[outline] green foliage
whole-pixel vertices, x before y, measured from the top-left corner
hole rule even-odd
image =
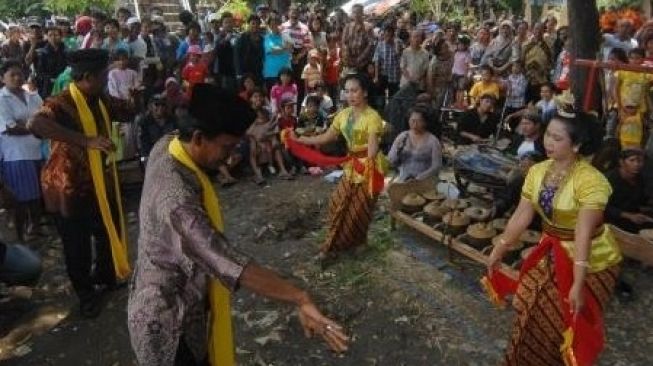
[[[597,0],[597,6],[600,7],[608,7],[613,6],[617,7],[621,6],[640,5],[641,5],[642,1],[640,0]]]
[[[56,13],[72,15],[77,14],[87,8],[97,8],[106,10],[113,9],[116,0],[43,0],[48,9],[49,9]]]
[[[27,16],[41,16],[47,13],[44,0],[0,0],[0,19],[4,20],[20,18]]]

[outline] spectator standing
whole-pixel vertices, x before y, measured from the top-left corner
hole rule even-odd
[[[440,31],[435,41],[432,46],[432,55],[427,76],[427,91],[433,98],[435,108],[439,110],[445,102],[445,96],[452,82],[453,54],[446,41],[443,37],[444,33]]]
[[[42,48],[46,46],[47,42],[44,38],[42,25],[37,22],[31,22],[29,25],[29,41],[23,44],[23,47],[25,51],[25,63],[27,67],[31,67],[35,61],[37,56],[37,50]]]
[[[616,32],[614,34],[610,33],[603,34],[603,59],[607,61],[611,50],[614,48],[620,48],[627,52],[639,46],[637,42],[632,36],[632,22],[627,19],[622,19],[617,22]]]
[[[257,85],[262,85],[264,78],[263,73],[265,58],[264,33],[268,33],[261,28],[261,19],[256,15],[250,15],[248,19],[249,29],[240,35],[236,48],[237,71],[238,77],[249,74],[253,76]],[[277,25],[280,23],[277,21]]]
[[[16,203],[14,211],[14,222],[18,241],[24,242],[27,236],[39,223],[41,208],[41,191],[39,183],[39,173],[42,162],[41,153],[41,141],[29,132],[26,126],[27,122],[42,104],[42,100],[37,93],[26,92],[22,87],[25,79],[22,60],[7,60],[0,68],[0,73],[4,86],[0,91],[0,151],[1,161],[0,178],[13,194]]]
[[[138,128],[139,134],[138,138],[139,142],[139,151],[141,156],[147,157],[155,143],[163,136],[172,132],[177,128],[176,121],[173,115],[168,114],[166,110],[166,103],[165,98],[161,95],[154,95],[149,104],[148,109],[144,115],[139,116],[136,121]]]
[[[117,50],[121,49],[125,50],[129,53],[129,45],[122,40],[120,34],[120,30],[118,21],[114,19],[110,19],[106,22],[105,29],[106,36],[102,44],[102,49],[109,51],[109,57],[112,61],[115,57]]]
[[[182,70],[182,80],[186,83],[187,89],[187,97],[190,99],[193,87],[197,84],[201,83],[205,83],[210,74],[206,63],[202,58],[202,50],[199,45],[194,45],[188,48],[188,61]]]
[[[341,62],[339,42],[335,33],[333,33],[328,35],[328,40],[327,44],[328,48],[324,70],[324,82],[331,99],[337,99],[339,92],[339,85],[338,87]]]
[[[400,67],[401,52],[400,41],[395,38],[395,29],[390,25],[383,30],[383,37],[381,41],[377,43],[373,58],[375,65],[374,83],[380,85],[384,93],[387,90],[389,97],[393,96],[399,88],[399,84],[401,72]]]
[[[544,38],[544,25],[540,23],[533,25],[533,36],[530,41],[523,46],[522,53],[522,63],[524,64],[527,78],[529,82],[529,88],[527,94],[527,102],[534,101],[537,97],[540,87],[549,82],[549,77],[550,73],[553,68],[553,52],[551,48]]]
[[[281,114],[282,101],[286,100],[288,105],[289,101],[293,101],[293,109],[298,102],[298,90],[297,86],[293,80],[292,71],[288,68],[282,68],[278,75],[278,83],[271,88],[270,95],[272,111],[274,115]]]
[[[304,85],[305,89],[307,95],[315,91],[317,84],[322,82],[322,71],[320,63],[320,55],[318,49],[314,49],[309,52],[308,62],[304,68],[301,77],[304,81]]]
[[[47,30],[47,35],[48,40],[46,46],[37,50],[35,64],[36,82],[39,93],[42,98],[46,98],[50,95],[55,79],[65,70],[67,63],[65,55],[66,49],[62,39],[61,29],[52,27]]]
[[[199,24],[194,21],[190,21],[187,27],[187,36],[179,45],[176,52],[176,58],[178,62],[184,65],[186,61],[186,55],[188,51],[190,46],[196,45],[200,47],[200,49],[204,49],[204,43],[201,37],[201,28]]]
[[[28,71],[25,66],[25,53],[22,42],[20,28],[17,26],[10,26],[7,32],[7,40],[2,46],[0,52],[0,61],[13,60],[19,60],[23,66],[24,72]]]
[[[310,32],[307,26],[299,20],[299,9],[293,4],[288,11],[288,21],[282,24],[282,35],[292,40],[293,48],[292,53],[291,66],[293,73],[293,78],[296,80],[300,80],[304,66],[307,62],[307,54],[311,47],[311,37]],[[298,92],[301,99],[304,95],[304,87],[300,83]]]
[[[221,17],[221,27],[215,38],[215,48],[214,52],[217,63],[217,84],[226,90],[233,92],[237,90],[236,70],[235,61],[235,50],[238,39],[238,35],[234,30],[234,21],[232,13],[228,12],[224,12]]]
[[[423,32],[416,30],[411,31],[410,46],[403,51],[400,62],[400,66],[402,75],[400,85],[401,88],[410,82],[416,83],[422,91],[425,89],[425,84],[429,61],[429,54],[421,47],[423,40]]]
[[[264,76],[267,91],[271,90],[277,83],[280,71],[285,68],[290,68],[291,64],[291,56],[292,44],[283,38],[281,32],[279,19],[275,17],[271,17],[268,22],[270,32],[264,36],[264,49],[263,78]]]
[[[354,72],[366,73],[367,66],[371,63],[373,56],[375,38],[373,32],[372,25],[364,21],[363,12],[363,5],[357,4],[352,7],[352,20],[344,28],[342,35],[342,45],[341,54],[343,66],[343,74]]]
[[[472,59],[471,63],[475,66],[479,66],[490,43],[491,39],[490,31],[487,27],[483,26],[478,30],[476,39],[472,44],[470,48],[470,52]]]
[[[95,46],[94,44],[98,38],[103,40],[103,33],[105,30],[105,25],[108,19],[106,15],[103,12],[97,11],[92,14],[91,21],[92,26],[90,30],[84,37],[81,44],[80,48],[85,49],[92,48]]]

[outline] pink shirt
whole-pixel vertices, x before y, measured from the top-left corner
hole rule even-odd
[[[453,75],[466,76],[468,72],[470,63],[471,63],[472,59],[471,55],[469,51],[456,51],[454,55],[454,59],[453,63],[452,72]]]
[[[270,95],[272,107],[272,112],[276,114],[280,111],[281,101],[285,98],[291,98],[297,104],[298,93],[297,84],[293,83],[286,86],[279,84],[276,85],[271,88]]]

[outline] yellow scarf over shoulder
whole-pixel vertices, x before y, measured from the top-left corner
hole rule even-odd
[[[209,336],[209,361],[212,366],[234,366],[234,350],[233,346],[229,291],[215,279],[209,279],[209,297],[211,313],[211,320]],[[183,147],[179,139],[175,137],[169,144],[168,151],[172,156],[186,167],[195,173],[200,182],[203,193],[203,205],[215,229],[221,233],[225,230],[218,197],[207,175],[197,166]]]
[[[94,189],[103,222],[109,237],[116,277],[121,280],[126,280],[131,271],[128,260],[127,249],[127,237],[116,164],[115,159],[109,159],[112,173],[120,230],[120,234],[113,219],[108,199],[101,151],[89,148],[87,152]],[[88,137],[98,137],[96,122],[84,96],[75,83],[71,83],[69,87],[70,93],[77,109],[84,134]],[[104,125],[107,132],[111,131],[109,115],[101,99],[99,105]]]

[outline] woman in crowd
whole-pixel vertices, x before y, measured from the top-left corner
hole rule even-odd
[[[398,170],[399,174],[395,181],[398,182],[403,182],[414,179],[419,180],[427,179],[438,175],[439,171],[442,166],[442,148],[440,143],[436,136],[427,131],[427,121],[429,117],[429,112],[426,107],[418,106],[410,112],[409,125],[410,129],[399,134],[395,140],[389,152],[388,157],[390,161]]]
[[[612,294],[622,258],[619,248],[611,231],[603,222],[604,210],[611,192],[609,183],[601,173],[584,160],[581,155],[592,153],[592,126],[594,122],[591,116],[567,110],[558,113],[549,123],[544,139],[544,145],[549,159],[530,168],[523,187],[521,200],[499,241],[493,250],[488,262],[490,277],[506,252],[515,244],[534,218],[539,215],[542,220],[543,234],[542,239],[522,265],[520,278],[513,301],[517,315],[505,359],[505,365],[563,364],[563,359],[576,358],[579,364],[594,364],[603,346],[602,310]]]
[[[481,64],[485,64],[492,68],[495,74],[495,75],[504,76],[510,72],[510,60],[512,59],[513,51],[512,47],[513,39],[513,27],[511,22],[506,20],[507,21],[502,22],[499,31],[499,35],[491,41],[482,59]]]
[[[7,187],[13,194],[15,200],[14,223],[18,241],[26,241],[26,234],[30,235],[39,224],[41,208],[41,193],[39,181],[40,168],[42,160],[41,151],[41,140],[32,135],[26,128],[26,122],[42,104],[42,100],[37,93],[27,92],[22,88],[25,81],[23,70],[23,62],[16,60],[8,60],[0,68],[0,73],[4,86],[0,91],[0,156],[1,162],[0,177]]]
[[[368,91],[368,82],[363,76],[356,74],[350,74],[344,78],[345,91],[349,107],[342,110],[336,115],[329,129],[323,134],[312,137],[303,136],[296,138],[297,142],[306,145],[324,145],[338,140],[339,135],[343,135],[346,141],[348,154],[366,166],[368,172],[374,171],[384,173],[388,162],[379,150],[379,144],[383,130],[382,120],[378,113],[368,105],[367,99]],[[328,215],[328,221],[330,225],[325,242],[321,249],[322,253],[330,253],[365,244],[367,239],[367,230],[372,218],[372,214],[378,193],[370,189],[372,177],[368,174],[362,174],[358,169],[354,169],[354,160],[344,165],[344,174],[331,198]]]
[[[471,65],[475,67],[480,65],[484,55],[490,43],[491,39],[490,32],[488,28],[484,26],[479,29],[475,40],[470,47],[471,59]]]

